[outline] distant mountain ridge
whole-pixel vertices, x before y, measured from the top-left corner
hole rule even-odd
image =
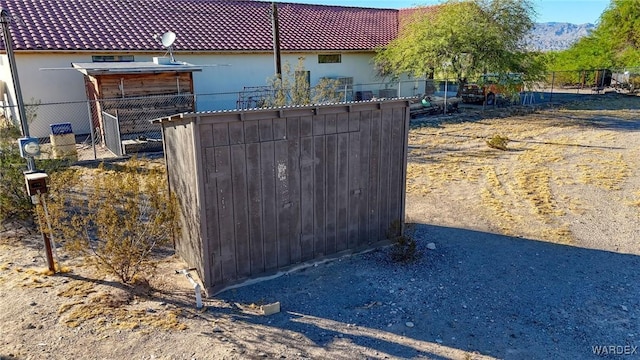
[[[530,50],[544,51],[559,50],[564,50],[568,48],[579,39],[590,34],[595,29],[595,25],[590,23],[584,24],[578,24],[555,22],[550,22],[546,23],[536,23],[530,34],[528,41]]]

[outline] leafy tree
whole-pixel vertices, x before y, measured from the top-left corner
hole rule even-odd
[[[451,0],[434,7],[419,8],[405,22],[397,39],[393,40],[386,48],[380,49],[375,59],[379,72],[383,74],[400,74],[407,73],[417,76],[433,73],[443,76],[454,75],[462,85],[468,78],[474,78],[483,73],[490,72],[500,73],[519,72],[525,74],[525,80],[531,77],[539,77],[544,70],[543,58],[525,51],[525,45],[522,40],[533,26],[532,18],[535,13],[530,0]]]
[[[609,6],[602,14],[597,28],[589,35],[580,39],[570,48],[564,51],[549,54],[550,69],[555,71],[589,69],[636,67],[640,66],[640,2],[625,0],[612,0]]]
[[[299,56],[297,66],[292,70],[288,62],[284,63],[281,77],[274,76],[267,79],[268,86],[272,89],[271,95],[264,99],[264,106],[269,107],[316,104],[340,102],[343,97],[341,93],[340,84],[339,80],[323,78],[312,88],[308,81],[304,64],[305,58]]]
[[[600,22],[596,30],[594,35],[612,56],[614,65],[622,67],[623,66],[635,67],[640,65],[640,2],[627,0],[612,0],[609,7],[601,15]]]

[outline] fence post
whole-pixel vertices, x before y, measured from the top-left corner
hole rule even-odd
[[[553,91],[554,87],[555,75],[555,71],[553,72],[552,73],[551,89],[550,91],[549,102],[552,102]]]
[[[91,107],[91,101],[87,99],[87,106],[89,119],[90,131],[91,141],[93,150],[94,160],[97,160],[97,155],[95,139],[95,132],[93,122],[93,113]]]

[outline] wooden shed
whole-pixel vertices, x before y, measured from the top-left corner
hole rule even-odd
[[[202,70],[201,68],[187,63],[157,60],[153,62],[116,62],[72,63],[73,67],[85,75],[85,84],[87,96],[91,103],[94,128],[100,128],[100,134],[107,144],[111,143],[112,138],[117,137],[116,142],[125,142],[125,145],[118,144],[124,151],[127,140],[155,138],[160,151],[162,148],[160,140],[161,132],[159,125],[150,124],[150,120],[180,113],[196,111],[194,93],[193,72]],[[111,119],[115,119],[116,126],[107,122]],[[112,149],[116,154],[118,149]]]
[[[158,120],[162,125],[169,185],[179,198],[181,231],[176,241],[176,250],[189,265],[196,268],[210,296],[231,285],[253,278],[272,274],[295,265],[377,246],[391,235],[401,235],[404,217],[406,160],[409,122],[409,108],[407,100],[390,100],[381,102],[364,102],[317,106],[239,111],[181,114]]]

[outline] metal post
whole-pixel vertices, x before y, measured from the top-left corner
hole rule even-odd
[[[448,79],[445,79],[444,96],[444,115],[448,114],[447,113],[447,97],[448,83]]]
[[[55,270],[55,265],[53,257],[52,249],[50,240],[47,234],[44,230],[41,216],[40,217],[40,214],[37,215],[40,227],[41,233],[45,246],[45,252],[48,266],[49,270],[55,273],[56,269]]]
[[[12,39],[9,26],[11,20],[10,15],[6,9],[0,9],[0,23],[2,24],[4,41],[6,51],[14,87],[15,96],[17,105],[23,137],[29,137],[28,120],[26,116],[26,112],[21,90],[15,58],[13,50]],[[26,157],[28,171],[35,171],[35,161],[33,157]]]
[[[282,74],[281,61],[280,44],[279,23],[277,7],[276,3],[273,1],[271,5],[272,25],[273,46],[274,56],[275,70],[277,78],[281,78]]]
[[[91,101],[89,100],[88,99],[87,104],[89,119],[90,130],[91,134],[90,133],[92,145],[93,150],[94,160],[97,160],[97,155],[95,139],[93,119],[93,113],[91,107]]]
[[[552,72],[552,76],[551,87],[550,91],[549,102],[552,102],[553,91],[555,78],[555,72],[556,71]]]

